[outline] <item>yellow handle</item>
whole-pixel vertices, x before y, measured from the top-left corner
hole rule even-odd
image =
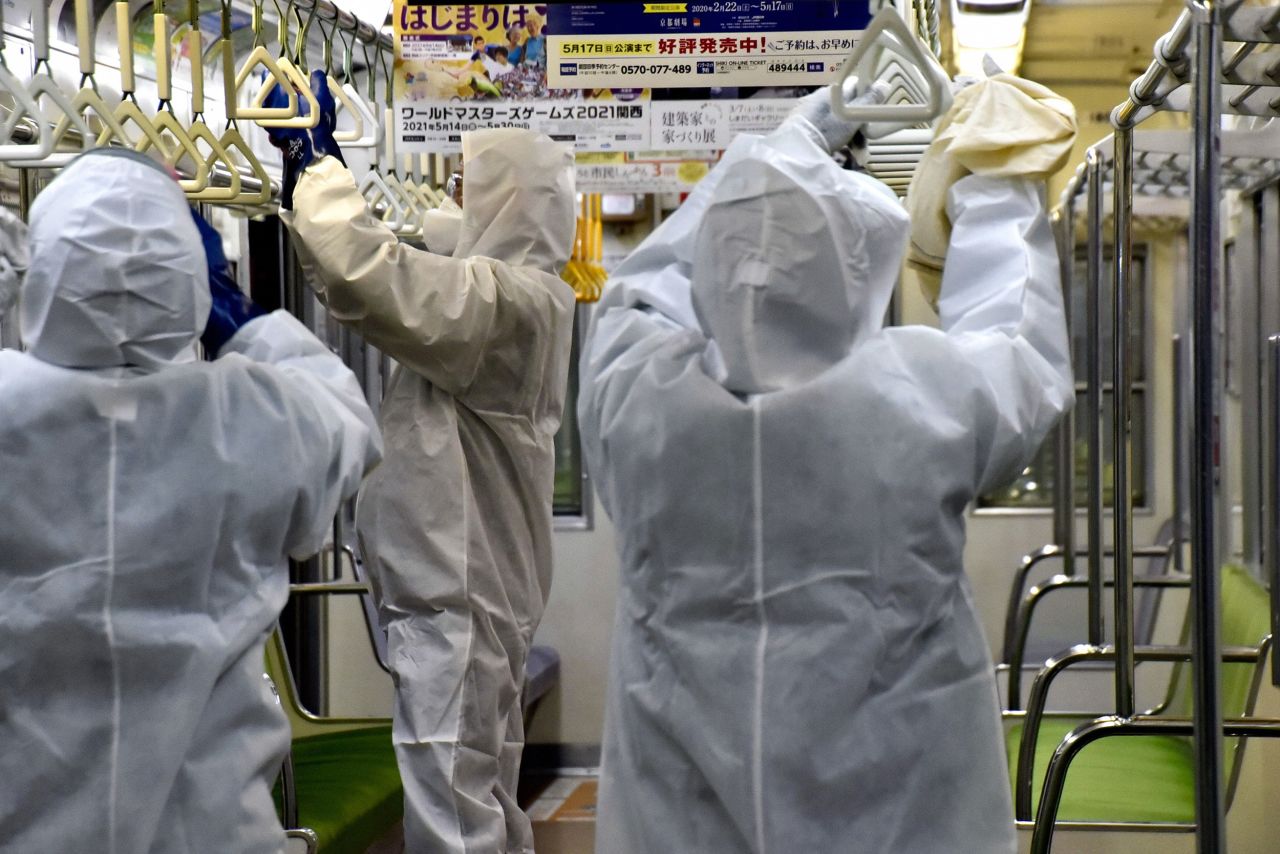
[[[163,102],[169,101],[172,95],[168,24],[167,16],[161,12],[153,16],[154,28],[154,50],[157,79],[157,88],[159,99]]]
[[[189,132],[194,146],[197,141],[202,141],[209,147],[210,155],[203,160],[208,171],[208,182],[204,188],[187,194],[189,199],[216,202],[232,201],[240,195],[241,179],[238,166],[218,137],[201,121],[194,121],[190,126]],[[220,162],[228,169],[230,186],[226,188],[215,187],[211,185],[215,165]]]
[[[134,92],[136,88],[135,83],[130,11],[128,0],[118,0],[115,5],[119,55],[121,68],[122,92],[129,95]]]
[[[254,66],[259,62],[268,68],[272,76],[260,89],[249,107],[237,109],[237,118],[251,118],[260,125],[266,127],[314,128],[319,120],[319,106],[308,80],[286,57],[272,59],[264,47],[257,47],[237,75],[237,89],[243,86]],[[288,99],[288,108],[267,108],[263,105],[271,90],[279,82]],[[301,114],[298,101],[299,96],[307,102],[308,108],[306,115]]]
[[[198,18],[190,23],[192,28],[188,34],[188,49],[191,64],[192,112],[197,115],[204,114],[204,79],[202,59],[202,53],[203,45]]]
[[[226,36],[221,41],[222,62],[224,86],[224,96],[226,112],[228,119],[237,118],[237,101],[238,89],[236,79],[237,68],[235,62],[233,45],[230,36]]]
[[[95,67],[94,56],[94,33],[90,21],[90,13],[88,0],[75,0],[75,22],[80,65],[81,75],[92,75]]]
[[[254,175],[260,181],[261,189],[257,195],[243,195],[234,201],[238,204],[261,205],[270,205],[272,194],[272,180],[248,144],[233,126],[223,134],[222,141],[225,148],[229,151],[234,150],[239,153],[249,166]]]

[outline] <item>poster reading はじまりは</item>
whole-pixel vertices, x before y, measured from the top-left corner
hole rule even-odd
[[[547,75],[547,4],[474,4],[436,5],[405,0],[396,0],[393,15],[397,37],[394,88],[398,152],[460,152],[461,133],[488,127],[524,127],[571,141],[579,151],[640,151],[648,146],[650,127],[648,92],[634,88],[602,89],[550,88]]]

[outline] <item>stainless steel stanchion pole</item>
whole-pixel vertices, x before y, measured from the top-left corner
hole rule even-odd
[[[1131,307],[1130,286],[1132,257],[1133,157],[1133,130],[1123,126],[1114,132],[1113,220],[1114,224],[1113,320],[1112,331],[1113,373],[1112,378],[1113,418],[1114,636],[1116,652],[1115,683],[1116,714],[1126,718],[1134,714],[1134,645],[1132,501],[1131,363],[1129,341]]]
[[[1280,454],[1272,454],[1270,459],[1272,469],[1268,478],[1267,513],[1264,521],[1266,574],[1270,587],[1272,637],[1280,637]],[[1280,334],[1269,338],[1267,344],[1267,364],[1266,381],[1270,391],[1268,411],[1265,415],[1266,427],[1263,432],[1264,440],[1274,449],[1280,441],[1280,394],[1275,393],[1280,386]],[[1280,687],[1280,656],[1272,654],[1271,659],[1273,684]]]
[[[1090,148],[1086,156],[1087,196],[1087,229],[1088,275],[1086,295],[1086,340],[1087,406],[1084,420],[1087,426],[1088,470],[1088,642],[1096,647],[1104,641],[1103,597],[1104,593],[1104,536],[1103,531],[1105,462],[1104,457],[1102,360],[1101,356],[1102,326],[1101,284],[1104,251],[1103,228],[1103,183],[1105,172],[1101,152]]]
[[[1192,64],[1192,119],[1193,123],[1192,216],[1190,229],[1193,416],[1192,420],[1191,491],[1193,703],[1196,786],[1197,847],[1199,854],[1222,854],[1227,850],[1224,815],[1221,677],[1220,569],[1217,545],[1218,475],[1216,463],[1217,423],[1220,409],[1215,344],[1215,309],[1220,280],[1219,253],[1221,94],[1219,85],[1222,35],[1220,27],[1221,10],[1216,0],[1190,0],[1188,5],[1194,20],[1194,56]]]
[[[1068,576],[1075,575],[1075,417],[1073,412],[1061,421],[1056,432],[1054,514],[1054,542],[1062,549],[1062,572]],[[1072,311],[1073,276],[1075,245],[1075,204],[1073,198],[1068,198],[1061,209],[1061,216],[1058,222],[1060,262],[1065,321],[1067,326],[1069,348],[1073,340],[1071,331],[1073,326]]]

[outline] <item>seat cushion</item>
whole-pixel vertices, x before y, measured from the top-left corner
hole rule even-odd
[[[305,737],[293,741],[292,752],[300,824],[317,832],[322,854],[361,854],[403,816],[403,791],[392,744],[390,724]]]
[[[553,689],[558,681],[560,670],[560,656],[554,648],[543,646],[535,646],[530,649],[526,665],[526,680],[523,693],[523,706],[526,711],[535,703]]]
[[[1192,747],[1189,739],[1175,736],[1108,736],[1084,748],[1073,761],[1069,769],[1058,819],[1062,821],[1094,821],[1190,823],[1194,821],[1194,784]],[[1084,720],[1080,719],[1044,719],[1040,727],[1033,772],[1033,805],[1037,810],[1046,771],[1052,755],[1065,736]],[[1017,760],[1022,729],[1019,723],[1008,733],[1006,743],[1012,780],[1016,783]]]

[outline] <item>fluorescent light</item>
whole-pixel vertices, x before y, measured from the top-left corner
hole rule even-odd
[[[954,53],[957,75],[973,77],[981,79],[987,77],[983,66],[985,56],[990,55],[1000,69],[1010,73],[1017,73],[1021,58],[1021,46],[1015,48],[993,49],[988,50],[976,49],[957,48]]]
[[[951,0],[952,39],[958,73],[981,77],[983,56],[988,54],[1006,71],[1015,72],[1020,64],[1026,33],[1026,24],[1030,10],[1030,0]]]

